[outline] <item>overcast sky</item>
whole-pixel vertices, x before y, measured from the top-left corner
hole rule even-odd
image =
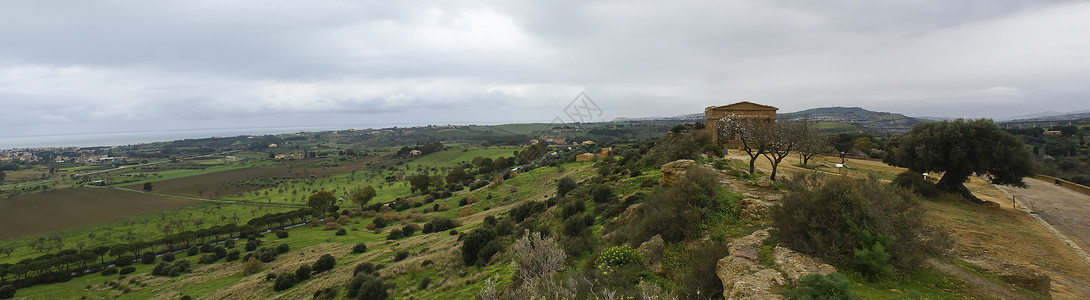
[[[602,110],[598,118],[664,116],[702,112],[705,107],[746,100],[779,107],[782,113],[827,106],[855,106],[916,116],[984,117],[1001,118],[1046,111],[1090,110],[1090,3],[1082,1],[861,1],[463,1],[421,2],[411,1],[25,1],[0,1],[0,137],[96,132],[241,127],[340,126],[348,127],[424,124],[486,124],[520,122],[551,122],[583,90]]]

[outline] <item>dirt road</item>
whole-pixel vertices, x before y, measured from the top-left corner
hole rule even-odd
[[[998,187],[1018,199],[1018,201],[1029,208],[1084,249],[1090,249],[1090,195],[1082,194],[1053,184],[1048,182],[1027,177],[1026,182],[1029,187],[1025,189],[1002,186]]]

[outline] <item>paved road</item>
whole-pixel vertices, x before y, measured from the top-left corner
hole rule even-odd
[[[1079,244],[1083,249],[1090,249],[1090,195],[1082,194],[1053,184],[1053,183],[1031,178],[1025,178],[1029,187],[1025,189],[1002,186],[997,187],[1016,197],[1022,204],[1026,205],[1054,227]]]

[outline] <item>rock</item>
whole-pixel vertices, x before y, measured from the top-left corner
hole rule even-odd
[[[761,177],[763,178],[758,179],[756,183],[756,185],[762,187],[767,188],[772,186],[773,185],[773,181],[771,179]]]
[[[728,256],[717,261],[716,275],[720,278],[724,288],[724,297],[729,297],[733,288],[735,283],[741,278],[752,273],[760,270],[760,253],[759,246],[769,235],[768,230],[759,230],[749,235],[735,240],[728,244]]]
[[[745,220],[757,220],[768,214],[771,204],[768,203],[755,198],[743,198],[739,203],[740,209],[741,207],[740,217]]]
[[[973,262],[981,267],[983,272],[996,275],[1000,279],[1008,283],[1040,293],[1046,296],[1050,296],[1051,286],[1051,279],[1044,273],[1030,266],[1021,265],[1000,259],[992,259],[988,261]]]
[[[781,246],[776,246],[773,250],[774,265],[784,272],[787,277],[792,280],[792,284],[796,286],[798,285],[802,277],[814,273],[818,273],[823,275],[827,275],[836,271],[835,267],[824,263],[818,259],[792,250]]]
[[[638,203],[628,206],[618,217],[617,222],[623,224],[627,223],[636,217],[637,213],[642,205],[642,203]]]
[[[662,273],[662,257],[665,247],[665,243],[661,236],[662,235],[656,235],[646,241],[638,247],[637,251],[640,253],[644,260],[645,269],[653,273]]]
[[[662,184],[666,186],[672,186],[674,182],[683,175],[688,168],[696,164],[694,160],[683,159],[664,164],[660,168],[663,174],[662,180]]]
[[[776,292],[784,285],[784,279],[780,273],[772,269],[765,269],[755,273],[744,276],[740,278],[733,284],[730,294],[724,297],[729,300],[738,299],[785,299]]]

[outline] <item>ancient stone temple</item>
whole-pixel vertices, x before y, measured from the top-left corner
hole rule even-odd
[[[719,143],[720,134],[718,134],[719,122],[725,122],[731,118],[756,118],[770,122],[775,122],[778,108],[766,105],[765,105],[745,101],[732,104],[719,106],[710,106],[705,109],[705,128],[712,137],[713,141]],[[735,146],[733,142],[737,138],[733,136],[724,136],[725,140],[720,143],[730,147]]]

